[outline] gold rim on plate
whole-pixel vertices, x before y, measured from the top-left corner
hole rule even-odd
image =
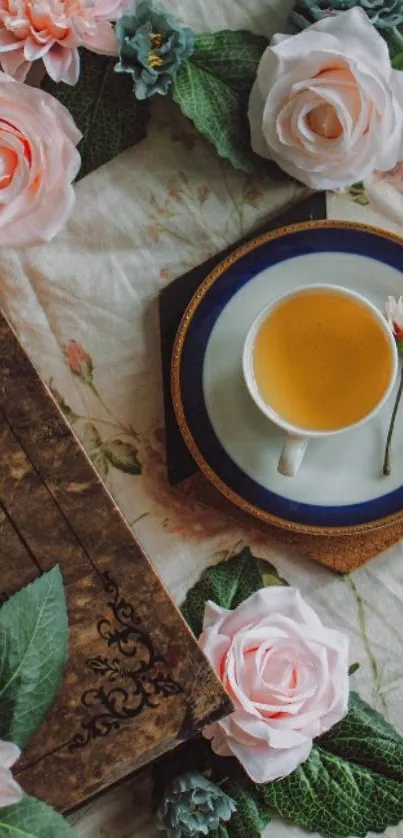
[[[317,220],[296,223],[265,233],[242,245],[217,265],[201,284],[190,301],[182,317],[174,344],[171,365],[171,391],[174,410],[179,428],[187,447],[199,469],[222,495],[244,511],[265,523],[301,534],[335,536],[362,534],[395,523],[403,518],[403,510],[373,521],[354,525],[329,527],[301,524],[285,519],[260,509],[247,501],[224,482],[215,472],[204,458],[195,441],[188,425],[183,405],[180,384],[180,371],[184,344],[190,324],[201,302],[209,290],[222,274],[245,255],[270,241],[291,233],[321,228],[330,228],[353,229],[372,234],[395,242],[403,246],[403,237],[385,230],[369,225],[355,222],[331,220]]]

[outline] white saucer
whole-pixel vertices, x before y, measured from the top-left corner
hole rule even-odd
[[[248,394],[242,375],[241,360],[244,341],[251,324],[261,309],[277,297],[305,284],[336,284],[358,291],[383,311],[387,296],[403,294],[403,242],[395,236],[365,227],[325,221],[296,225],[264,236],[233,254],[207,278],[191,302],[182,322],[174,353],[172,381],[175,411],[185,440],[198,465],[223,493],[248,511],[267,521],[307,532],[357,532],[384,525],[403,515],[403,408],[396,424],[392,455],[392,473],[388,478],[382,475],[384,447],[394,396],[394,392],[376,419],[360,428],[333,438],[310,440],[301,470],[295,478],[282,477],[276,470],[284,433],[262,415]]]

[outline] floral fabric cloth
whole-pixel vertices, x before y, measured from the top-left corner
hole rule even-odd
[[[348,632],[351,642],[351,661],[361,663],[353,679],[361,694],[403,733],[403,631],[402,622],[403,592],[402,547],[396,547],[345,579],[302,557],[291,556],[287,548],[272,544],[259,529],[238,527],[236,518],[209,508],[166,484],[164,430],[159,351],[157,297],[162,286],[246,233],[300,196],[302,187],[285,182],[263,182],[236,172],[222,162],[166,99],[152,103],[152,119],[148,138],[78,183],[76,210],[66,229],[48,246],[0,252],[0,303],[41,374],[52,387],[65,414],[175,599],[179,602],[206,566],[248,545],[254,554],[270,560],[292,585],[297,586],[327,624]],[[82,838],[150,838],[158,834],[146,803],[148,772],[105,795],[72,817]],[[191,8],[182,0],[171,0],[170,9],[196,30],[244,27],[269,34],[281,30],[290,5],[281,0],[194,0]],[[358,219],[403,231],[370,208],[358,188],[357,195],[329,198],[329,216]],[[303,832],[280,821],[267,829],[278,838],[302,838]],[[388,838],[403,838],[403,826],[388,830]]]

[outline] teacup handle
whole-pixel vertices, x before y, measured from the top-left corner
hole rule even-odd
[[[278,467],[278,472],[285,476],[292,477],[296,475],[302,462],[308,443],[308,438],[295,434],[287,434],[279,460]]]

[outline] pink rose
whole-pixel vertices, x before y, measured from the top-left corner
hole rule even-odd
[[[270,782],[292,773],[310,754],[313,739],[328,730],[346,715],[348,708],[348,638],[342,633],[325,627],[312,609],[302,598],[297,589],[273,586],[260,590],[231,612],[209,601],[206,605],[200,645],[233,701],[236,710],[224,719],[205,728],[202,735],[212,740],[213,751],[222,756],[235,756],[255,783]]]
[[[0,740],[0,809],[17,803],[22,799],[23,793],[21,788],[18,783],[14,780],[10,769],[20,757],[20,751],[18,747],[12,743]]]
[[[56,82],[63,81],[68,84],[75,85],[79,76],[79,59],[78,46],[84,46],[95,52],[113,55],[117,53],[117,42],[111,22],[117,19],[127,7],[127,0],[95,0],[91,3],[84,0],[0,0],[0,61],[3,70],[21,81],[25,80],[33,61],[42,59],[48,74]]]
[[[49,241],[65,224],[73,208],[75,197],[72,183],[80,167],[80,158],[76,147],[81,135],[67,109],[51,96],[45,92],[18,82],[0,72],[0,246],[17,246]]]
[[[392,69],[386,42],[377,32],[361,8],[355,7],[348,11],[323,19],[294,36],[277,35],[263,55],[259,65],[257,79],[252,89],[249,107],[252,146],[257,154],[275,160],[287,173],[314,189],[340,189],[367,178],[376,170],[387,171],[403,158],[403,73]]]

